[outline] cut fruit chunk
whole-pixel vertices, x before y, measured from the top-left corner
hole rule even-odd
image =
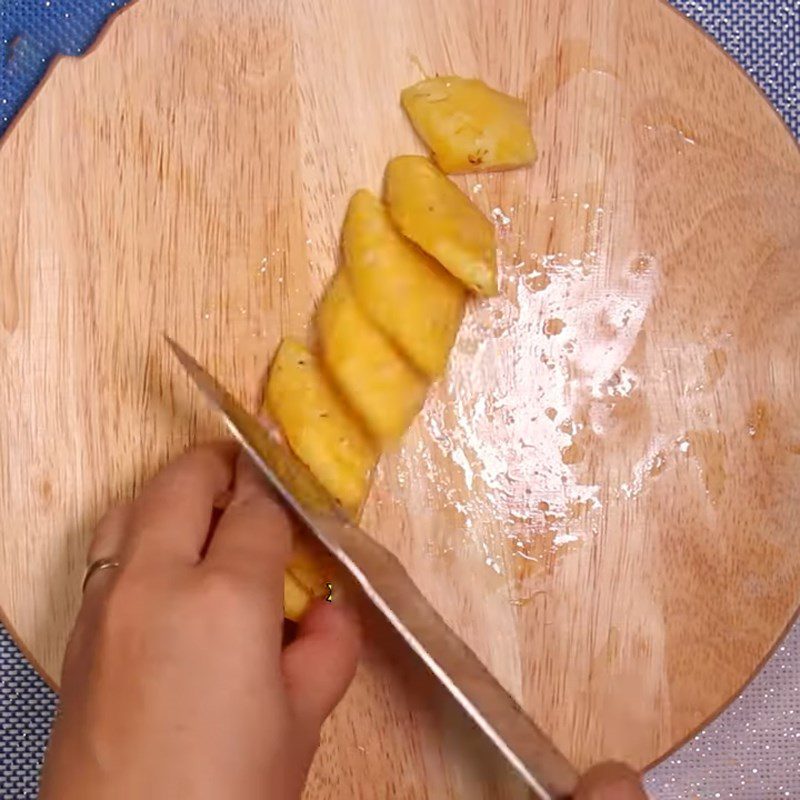
[[[465,287],[438,263],[405,237],[395,228],[383,203],[368,190],[359,190],[351,199],[345,220],[342,236],[344,268],[355,296],[364,312],[422,372],[433,378],[442,374],[462,320],[465,302]]]
[[[334,579],[335,569],[333,558],[319,547],[314,546],[295,534],[293,541],[291,554],[284,578],[284,616],[297,622],[314,599],[327,599],[330,587]]]
[[[463,78],[456,76],[443,76],[424,80],[403,90],[401,94],[401,102],[416,131],[430,149],[433,158],[442,170],[449,173],[462,173],[514,168],[533,162],[536,157],[536,147],[532,135],[526,108],[522,100],[492,89],[480,80]]]
[[[291,448],[332,496],[352,515],[357,514],[367,492],[369,476],[378,456],[375,447],[328,380],[316,358],[303,344],[291,339],[285,339],[278,349],[269,372],[265,394],[265,409],[280,426]]]
[[[298,622],[306,611],[313,600],[313,596],[293,575],[288,569],[284,574],[284,588],[283,595],[284,617],[293,621]]]
[[[398,439],[405,431],[422,406],[427,388],[424,378],[400,354],[386,337],[363,313],[344,274],[340,272],[333,280],[318,310],[317,321],[324,363],[344,397],[360,416],[371,433],[382,443],[390,443]]]
[[[391,160],[387,166],[385,188],[388,208],[392,219],[402,233],[439,261],[444,267],[467,286],[483,295],[497,294],[496,246],[493,226],[467,196],[428,159],[420,156],[400,156]]]
[[[301,536],[296,534],[293,538],[291,555],[287,567],[287,571],[291,572],[296,581],[307,590],[310,595],[314,597],[325,598],[328,593],[327,585],[335,579],[335,559],[315,540],[308,541],[308,533]]]

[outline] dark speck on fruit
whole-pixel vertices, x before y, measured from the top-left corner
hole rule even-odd
[[[468,155],[468,160],[471,164],[478,165],[482,164],[486,155],[488,155],[488,149],[482,148],[476,152]]]

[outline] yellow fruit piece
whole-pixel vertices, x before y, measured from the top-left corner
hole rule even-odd
[[[332,496],[352,515],[357,513],[366,495],[370,473],[379,455],[374,446],[328,380],[316,358],[303,344],[291,339],[284,339],[274,358],[267,381],[265,396],[266,410],[280,426],[291,448]]]
[[[313,541],[309,543],[306,536],[301,537],[296,535],[293,541],[292,550],[287,569],[301,586],[313,597],[325,598],[328,593],[327,584],[333,582],[335,574],[335,562],[333,558],[324,548]]]
[[[401,94],[401,102],[416,131],[430,149],[433,158],[443,171],[450,173],[459,173],[513,168],[533,162],[536,157],[536,150],[525,105],[521,100],[493,89],[478,79],[467,79],[456,76],[445,76],[424,80],[403,90]]]
[[[334,559],[320,547],[308,542],[296,535],[293,541],[292,551],[284,578],[284,616],[297,622],[314,598],[325,599],[329,596],[329,587],[333,584],[335,573]]]
[[[467,196],[428,159],[420,156],[400,156],[391,160],[386,169],[385,189],[388,208],[392,219],[402,233],[439,261],[444,267],[467,286],[483,295],[497,294],[496,246],[493,226]]]
[[[284,617],[293,621],[298,622],[303,615],[312,601],[313,597],[297,580],[290,571],[286,570],[284,574],[284,590],[283,595]]]
[[[399,233],[393,224],[383,203],[368,190],[359,190],[351,199],[343,227],[342,240],[344,267],[353,292],[364,312],[422,372],[433,378],[442,374],[462,320],[465,302],[465,288],[437,262]]]
[[[405,431],[422,406],[427,388],[424,378],[400,354],[386,337],[362,312],[345,275],[340,272],[333,280],[318,310],[317,322],[323,359],[334,381],[355,411],[360,415],[369,431],[381,442],[388,443],[398,439]]]

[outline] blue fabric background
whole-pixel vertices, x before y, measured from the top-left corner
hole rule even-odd
[[[739,62],[767,94],[797,137],[800,132],[800,0],[672,0],[673,5],[700,24]],[[0,0],[0,136],[43,76],[55,54],[79,55],[89,46],[110,14],[126,4],[129,0]],[[35,797],[38,771],[55,708],[55,696],[35,673],[4,630],[0,629],[0,797],[4,800]],[[0,203],[3,189],[0,177]]]
[[[92,42],[110,14],[127,4],[128,0],[0,0],[0,136],[44,75],[52,59],[59,54],[79,56]]]

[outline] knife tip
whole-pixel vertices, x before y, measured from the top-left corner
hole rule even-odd
[[[188,352],[171,337],[167,333],[163,333],[162,335],[180,364],[188,371],[190,375],[196,375],[198,371],[203,372],[202,368]]]
[[[178,358],[182,363],[188,354],[186,352],[171,336],[165,332],[162,334],[164,339],[172,351]]]

